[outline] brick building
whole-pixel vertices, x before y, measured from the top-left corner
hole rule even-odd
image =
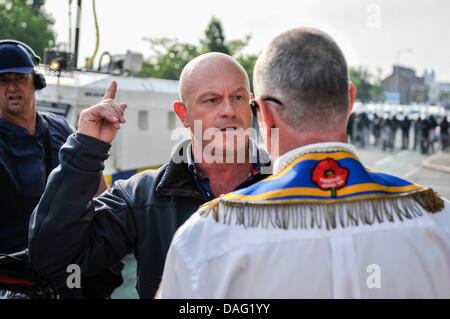
[[[402,67],[394,64],[392,74],[385,78],[382,82],[383,87],[385,92],[393,93],[398,92],[400,95],[400,104],[409,104],[412,102],[422,103],[425,102],[424,99],[425,81],[423,77],[417,77],[414,70],[409,68]]]

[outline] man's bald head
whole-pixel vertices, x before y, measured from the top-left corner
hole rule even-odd
[[[248,135],[244,134],[244,139],[239,139],[235,132],[246,132],[252,125],[253,117],[249,103],[250,95],[250,88],[248,75],[241,65],[234,59],[226,54],[214,52],[202,55],[190,61],[184,68],[180,76],[179,87],[179,93],[180,101],[175,101],[174,106],[175,111],[185,127],[190,129],[194,158],[201,159],[207,157],[201,150],[211,150],[223,161],[222,155],[237,154],[238,150],[248,150]]]
[[[219,78],[224,68],[234,68],[241,71],[246,80],[246,88],[249,92],[250,88],[248,76],[244,68],[231,56],[217,52],[211,52],[199,56],[190,61],[183,69],[179,81],[179,99],[187,106],[189,102],[189,98],[192,92],[192,89],[200,85],[205,73],[212,74],[216,74]]]

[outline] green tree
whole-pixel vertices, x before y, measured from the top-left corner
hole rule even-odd
[[[226,45],[229,51],[229,54],[232,56],[242,56],[241,53],[242,49],[246,47],[250,41],[251,39],[251,35],[246,35],[244,39],[235,39],[227,42]]]
[[[424,103],[428,103],[429,101],[429,86],[427,85],[424,86],[423,95],[423,101]]]
[[[45,48],[54,46],[55,38],[55,34],[51,28],[55,21],[43,11],[44,0],[36,0],[32,1],[22,0],[2,0],[0,3],[0,19],[1,23],[0,34],[0,39],[12,39],[21,41],[32,47],[35,52],[42,57]]]
[[[410,97],[410,101],[416,103],[421,102],[418,98],[418,96],[417,91],[412,91]]]
[[[144,40],[149,42],[152,54],[147,60],[143,62],[143,68],[141,72],[134,74],[135,76],[161,78],[178,80],[184,66],[192,59],[201,54],[209,52],[220,52],[228,54],[236,58],[248,73],[251,84],[254,65],[258,55],[246,55],[241,53],[242,49],[246,47],[251,39],[251,35],[247,35],[242,39],[235,39],[230,41],[226,41],[223,27],[220,21],[213,17],[207,27],[204,33],[206,37],[201,39],[199,45],[195,45],[187,43],[180,43],[177,39],[163,38],[144,38]]]
[[[450,92],[440,92],[439,95],[439,101],[442,102],[450,99]]]
[[[254,66],[258,57],[259,56],[255,54],[251,54],[249,55],[242,55],[238,57],[237,56],[237,61],[241,64],[246,71],[249,77],[250,83],[250,88],[253,93],[253,72]]]
[[[350,67],[349,72],[350,79],[356,87],[357,94],[355,98],[363,103],[376,100],[382,101],[384,99],[382,91],[381,78],[381,74],[374,84],[372,84],[372,76],[366,67],[360,66],[356,68]]]
[[[182,70],[188,62],[200,54],[198,48],[194,45],[186,43],[179,43],[176,39],[162,38],[145,38],[145,40],[149,42],[154,55],[148,60],[143,62],[143,68],[141,72],[135,74],[135,76],[160,78],[178,80]]]
[[[211,52],[221,52],[226,54],[230,54],[230,50],[225,43],[225,37],[222,25],[220,21],[213,16],[204,33],[206,38],[200,41],[202,48],[202,53]]]
[[[45,3],[45,0],[33,0],[31,6],[32,13],[37,16],[44,14],[42,8]]]
[[[205,31],[205,38],[200,41],[202,47],[201,51],[202,53],[211,52],[220,52],[228,54],[234,57],[243,67],[246,71],[249,77],[251,90],[253,90],[252,82],[254,65],[257,59],[258,55],[252,54],[242,54],[241,51],[247,46],[251,39],[251,35],[247,35],[242,39],[235,39],[228,41],[226,40],[222,23],[213,16]]]
[[[374,83],[372,86],[372,101],[377,103],[381,103],[385,101],[384,88],[382,84],[382,70],[381,68],[377,68],[377,75]]]

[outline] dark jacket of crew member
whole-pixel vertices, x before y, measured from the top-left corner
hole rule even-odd
[[[166,255],[175,231],[204,203],[210,200],[203,193],[194,173],[188,168],[187,153],[188,141],[181,144],[168,163],[157,170],[149,170],[135,175],[129,179],[117,181],[112,188],[95,199],[91,199],[98,185],[92,183],[93,175],[100,175],[111,145],[82,134],[77,133],[70,136],[60,153],[61,166],[53,172],[39,206],[40,214],[33,214],[30,226],[30,239],[31,263],[36,271],[55,286],[63,288],[67,277],[66,268],[68,264],[75,263],[79,265],[83,274],[89,276],[119,261],[126,255],[133,252],[137,261],[137,290],[140,298],[153,298],[161,279]],[[259,181],[268,176],[256,172],[237,188],[243,188]],[[59,263],[54,262],[49,265],[45,256],[50,253],[58,257]],[[271,160],[265,151],[259,150],[262,162],[267,163]],[[59,191],[69,196],[55,201],[54,196]],[[35,246],[35,236],[41,243]],[[86,185],[82,189],[76,185]],[[72,233],[73,240],[68,239]],[[64,210],[64,218],[60,217]],[[84,240],[79,242],[80,236]]]

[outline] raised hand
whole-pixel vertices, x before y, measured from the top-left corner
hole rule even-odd
[[[78,127],[78,132],[98,139],[107,143],[111,143],[120,127],[121,122],[125,124],[124,111],[127,106],[127,103],[116,104],[114,101],[117,89],[117,85],[116,81],[112,81],[104,96],[99,103],[82,111],[79,118]]]

